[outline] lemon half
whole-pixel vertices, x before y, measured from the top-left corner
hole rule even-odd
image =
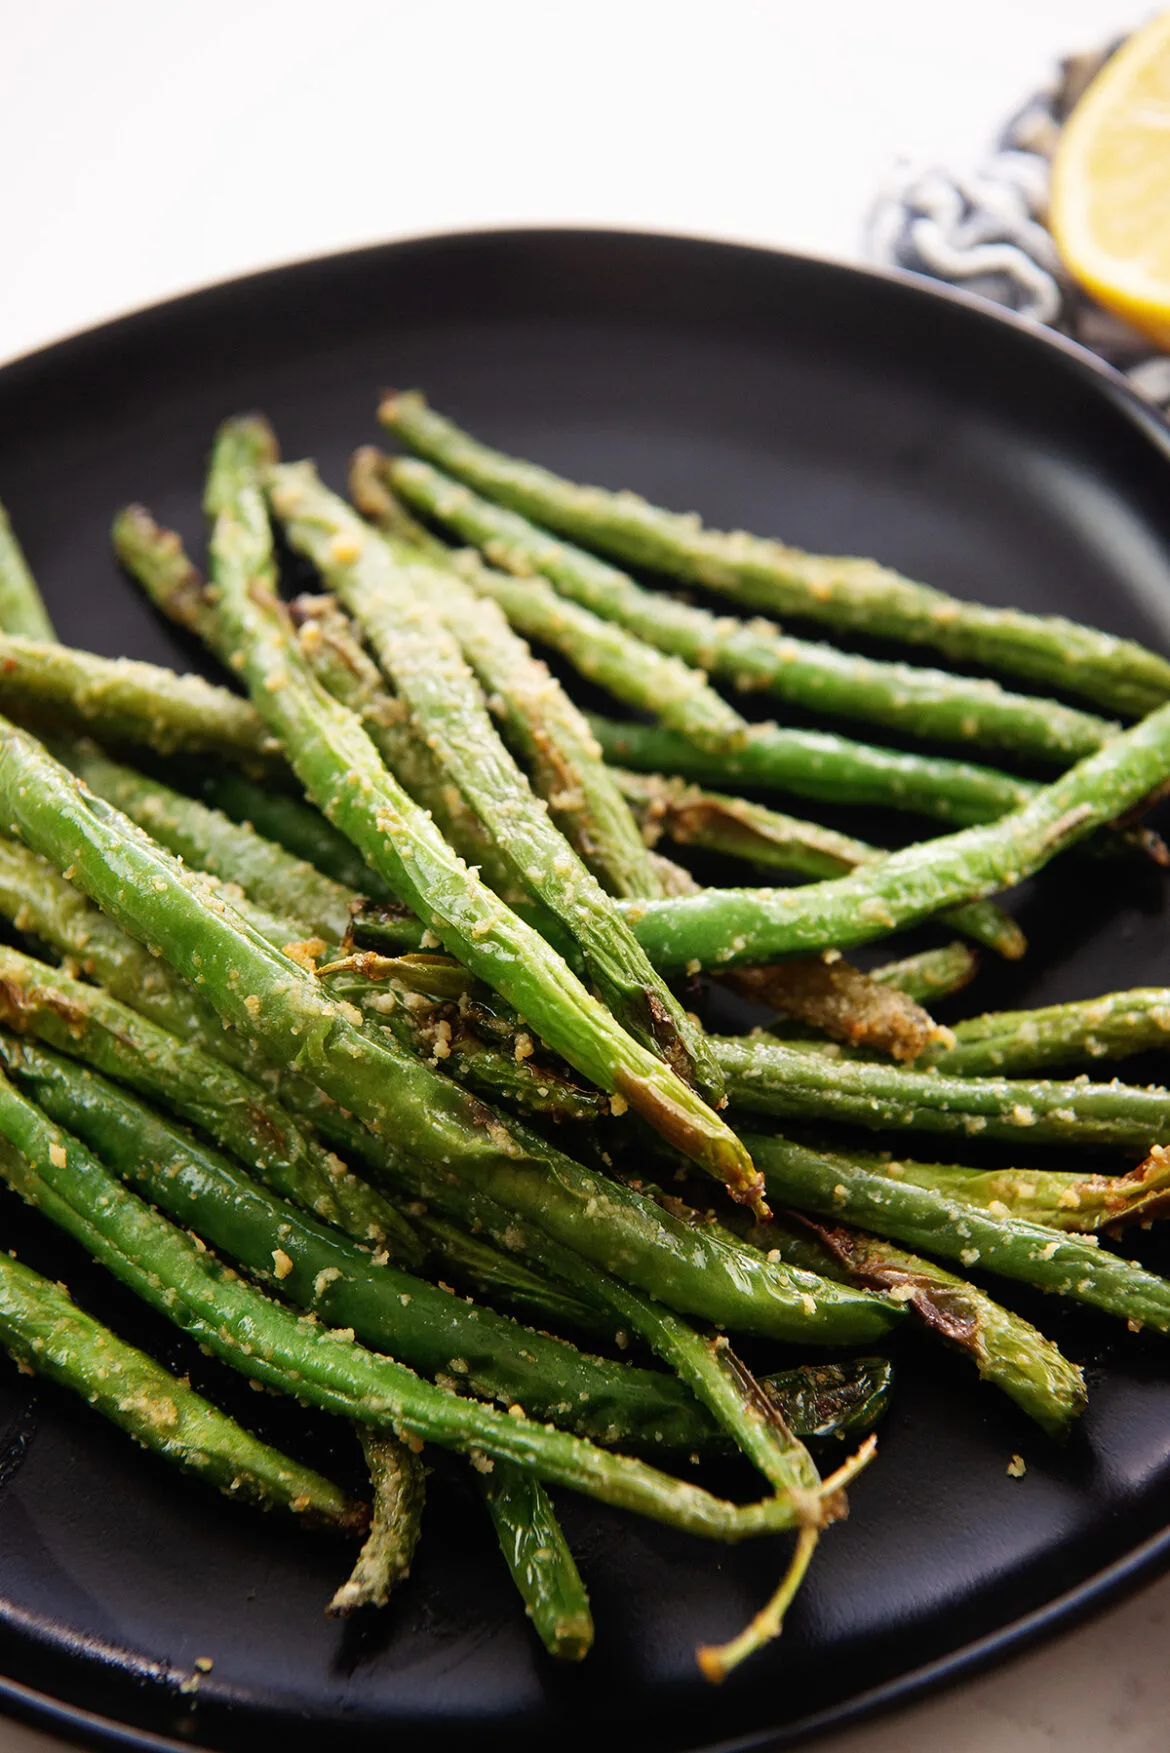
[[[1063,259],[1079,283],[1103,305],[1125,319],[1164,348],[1170,348],[1170,15],[1167,11],[1136,33],[1106,64],[1076,106],[1063,131],[1053,165],[1050,226]]]

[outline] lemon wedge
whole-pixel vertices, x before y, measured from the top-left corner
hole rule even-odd
[[[1106,64],[1075,107],[1063,131],[1053,165],[1050,225],[1059,250],[1074,277],[1094,298],[1165,348],[1170,348],[1170,15],[1167,11],[1139,30]]]

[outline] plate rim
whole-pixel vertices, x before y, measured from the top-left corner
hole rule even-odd
[[[728,236],[633,225],[553,225],[535,222],[450,228],[406,233],[344,249],[310,253],[201,283],[74,330],[0,361],[0,385],[132,328],[195,305],[323,268],[328,269],[398,255],[477,243],[502,247],[521,242],[641,241],[686,245],[728,256],[763,257],[849,281],[877,283],[901,289],[921,301],[959,307],[978,323],[1004,329],[1056,356],[1091,383],[1170,464],[1170,423],[1113,365],[1073,339],[969,291],[905,269],[804,252]],[[943,1656],[789,1724],[689,1749],[686,1753],[779,1753],[901,1708],[974,1677],[1072,1627],[1170,1570],[1170,1521],[1162,1529],[1044,1605]],[[141,1750],[145,1753],[197,1753],[202,1743],[193,1738],[175,1739],[64,1701],[8,1675],[0,1674],[0,1714],[64,1736],[76,1744]]]

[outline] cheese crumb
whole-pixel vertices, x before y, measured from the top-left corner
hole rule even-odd
[[[331,557],[339,565],[349,565],[358,559],[362,551],[362,542],[352,534],[339,533],[331,539],[329,546]]]
[[[66,1149],[57,1143],[53,1143],[50,1147],[49,1152],[50,1163],[58,1169],[66,1168],[68,1159]]]
[[[1013,1454],[1006,1468],[1007,1475],[1014,1478],[1022,1478],[1026,1471],[1026,1464],[1022,1456],[1018,1454]]]
[[[293,1262],[290,1256],[281,1248],[277,1248],[272,1251],[275,1275],[278,1280],[283,1280],[293,1271]]]

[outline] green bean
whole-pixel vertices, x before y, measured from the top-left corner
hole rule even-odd
[[[956,942],[947,945],[913,954],[870,970],[870,978],[882,984],[891,986],[922,1003],[941,1000],[952,995],[971,982],[978,970],[978,957],[966,944]]]
[[[982,1171],[964,1165],[924,1163],[850,1154],[876,1174],[930,1188],[962,1203],[978,1205],[996,1216],[1008,1215],[1075,1233],[1087,1233],[1163,1216],[1170,1206],[1170,1165],[1163,1147],[1155,1144],[1148,1159],[1125,1174],[1088,1174],[1031,1168]]]
[[[392,1436],[364,1429],[359,1433],[373,1488],[373,1511],[369,1533],[349,1578],[336,1591],[326,1610],[331,1617],[348,1615],[361,1607],[385,1605],[395,1585],[408,1576],[419,1536],[425,1489],[425,1470],[419,1457],[404,1443]]]
[[[1146,1152],[1153,1143],[1170,1141],[1170,1091],[1117,1084],[951,1077],[933,1069],[921,1073],[845,1057],[831,1059],[778,1044],[717,1042],[733,1105],[792,1119],[827,1120],[886,1131],[892,1128],[995,1140]]]
[[[487,568],[464,569],[469,583],[498,602],[521,632],[555,647],[586,676],[632,706],[660,718],[662,727],[648,733],[666,758],[654,760],[653,768],[721,782],[729,773],[749,784],[772,785],[839,803],[883,804],[963,824],[993,819],[1030,796],[1032,787],[986,767],[878,748],[827,734],[750,724],[708,685],[702,672],[665,658],[653,647],[559,596],[539,580],[521,584]],[[615,758],[628,765],[646,768],[640,727],[634,727],[634,738],[621,740]],[[607,757],[614,760],[604,729],[593,725]]]
[[[973,979],[978,969],[976,953],[962,943],[952,944],[916,953],[869,970],[868,979],[871,984],[891,988],[922,1004],[941,1000],[960,990]],[[746,1039],[752,1042],[777,1043],[835,1058],[843,1052],[841,1043],[814,1035],[807,1023],[788,1023],[777,1017],[764,1029],[753,1029]],[[850,1056],[871,1057],[870,1049],[846,1049]],[[777,968],[806,966],[802,963],[776,964]],[[729,1035],[728,1040],[740,1043],[745,1037]],[[941,1048],[940,1055],[945,1059],[947,1049]]]
[[[562,1660],[580,1661],[588,1654],[593,1642],[593,1623],[587,1593],[550,1500],[542,1484],[526,1470],[498,1461],[490,1473],[477,1476],[506,1563],[534,1627],[548,1653]]]
[[[836,1268],[845,1281],[883,1289],[901,1297],[929,1330],[975,1362],[980,1377],[1002,1390],[1049,1434],[1062,1437],[1084,1410],[1087,1398],[1082,1372],[1030,1323],[998,1304],[983,1291],[935,1263],[882,1239],[834,1224],[812,1224],[808,1228],[772,1223],[759,1226],[752,1234],[760,1247],[774,1247],[792,1264],[829,1274]]]
[[[661,511],[632,494],[577,487],[534,465],[517,462],[478,443],[429,410],[420,395],[388,396],[378,413],[384,424],[424,456],[479,491],[565,535],[626,562],[671,574],[771,614],[801,616],[845,630],[928,646],[961,663],[973,663],[1079,694],[1110,711],[1136,715],[1152,711],[1170,698],[1170,663],[1139,645],[1065,620],[969,603],[911,581],[871,560],[819,556],[741,533],[727,534],[705,530],[696,517]]]
[[[637,1447],[683,1447],[696,1436],[710,1440],[711,1424],[670,1378],[613,1364],[472,1304],[364,1252],[258,1186],[220,1154],[101,1076],[45,1049],[0,1036],[0,1055],[9,1077],[56,1122],[84,1143],[157,1209],[242,1265],[258,1280],[332,1327],[354,1332],[362,1343],[457,1391],[510,1406],[521,1403],[529,1414],[606,1445],[626,1441]]]
[[[460,561],[463,584],[493,602],[517,631],[559,652],[585,678],[636,710],[651,713],[666,728],[684,736],[713,755],[745,746],[750,729],[742,714],[707,681],[706,674],[568,600],[540,580],[515,581],[507,575]]]
[[[849,740],[831,733],[757,723],[739,747],[714,752],[671,729],[610,720],[590,713],[589,724],[608,762],[642,772],[672,774],[703,786],[774,789],[838,806],[881,807],[904,811],[959,827],[993,821],[1029,801],[1038,791],[1036,784],[972,763],[903,752]]]
[[[92,744],[76,743],[59,751],[61,760],[93,790],[190,865],[240,885],[254,903],[298,922],[305,936],[321,936],[329,945],[342,941],[349,929],[353,893],[224,814],[108,758]]]
[[[145,1016],[211,1059],[240,1072],[266,1097],[275,1079],[281,1101],[299,1116],[302,1124],[319,1123],[343,1150],[375,1152],[375,1166],[385,1166],[375,1140],[296,1072],[277,1073],[271,1062],[233,1029],[225,1029],[216,1012],[197,997],[164,962],[152,956],[89,903],[48,864],[14,843],[0,839],[0,911],[99,979],[137,1015]],[[592,1313],[511,1258],[433,1214],[423,1213],[411,1222],[444,1257],[477,1284],[519,1299],[522,1307],[543,1317],[592,1324]],[[238,1136],[229,1109],[225,1116],[228,1143]],[[75,1054],[87,1034],[72,1034],[67,1048]]]
[[[42,1375],[73,1392],[141,1445],[227,1495],[263,1508],[289,1511],[308,1525],[360,1530],[366,1511],[320,1474],[263,1443],[141,1350],[131,1346],[75,1305],[66,1290],[0,1251],[0,1342],[24,1372]]]
[[[397,1354],[428,1373],[511,1404],[522,1392],[529,1408],[606,1442],[641,1413],[656,1440],[673,1440],[663,1435],[652,1389],[595,1360],[580,1359],[568,1348],[456,1302],[388,1266],[385,1256],[374,1262],[253,1184],[220,1157],[103,1079],[42,1050],[10,1043],[4,1055],[10,1076],[33,1090],[41,1107],[123,1171],[151,1201],[310,1310],[353,1330],[369,1345]],[[582,1295],[634,1327],[672,1363],[778,1486],[816,1491],[816,1475],[775,1413],[759,1417],[759,1396],[730,1355],[710,1351],[685,1324],[547,1242],[541,1260]],[[633,1410],[621,1402],[633,1390]]]
[[[170,1107],[217,1141],[276,1192],[358,1240],[389,1248],[399,1260],[418,1266],[425,1252],[407,1221],[392,1205],[303,1129],[267,1088],[147,1019],[101,990],[0,944],[0,1022],[19,1033],[29,1034]]]
[[[698,788],[684,780],[619,770],[617,777],[646,834],[652,840],[661,832],[680,845],[694,845],[766,867],[809,878],[830,878],[885,858],[888,853],[835,831],[776,812],[760,804]],[[1027,946],[1018,924],[992,903],[983,901],[943,911],[940,922],[1009,959],[1019,959]]]
[[[299,597],[291,606],[300,649],[315,676],[335,700],[355,713],[384,763],[414,801],[429,812],[451,846],[465,862],[478,868],[490,888],[510,905],[531,899],[528,888],[518,877],[514,865],[493,840],[478,817],[447,778],[424,738],[415,733],[404,704],[390,692],[380,672],[366,652],[354,627],[332,597]]]
[[[1089,1064],[1148,1051],[1164,1051],[1170,1044],[1170,989],[1154,987],[1108,994],[1099,998],[1023,1011],[991,1013],[956,1024],[954,1046],[937,1055],[939,1066],[949,1074],[972,1077],[1045,1071],[1052,1066]]]
[[[518,888],[510,870],[474,816],[445,782],[424,742],[412,734],[400,704],[389,694],[377,669],[331,598],[300,598],[295,605],[301,651],[319,681],[334,697],[357,713],[376,748],[413,798],[431,812],[460,856],[482,868],[494,889],[509,899],[526,891]],[[203,578],[188,558],[176,533],[160,527],[142,506],[130,506],[114,521],[114,541],[123,563],[163,613],[191,633],[212,640],[216,617],[205,597]],[[273,818],[315,852],[347,872],[350,887],[393,899],[391,889],[366,864],[351,843],[320,816],[319,827],[307,828],[303,819],[291,817],[296,803],[277,794],[275,801],[258,805],[264,819]],[[242,430],[248,446],[256,435],[248,423],[230,423],[224,443],[230,446]],[[275,587],[275,576],[270,564],[264,573]],[[232,778],[226,780],[230,797]]]
[[[510,872],[461,800],[453,799],[425,745],[411,733],[399,704],[389,695],[375,666],[330,599],[304,598],[298,603],[300,651],[320,682],[334,697],[357,713],[376,748],[416,801],[431,811],[460,855],[484,868],[495,887],[512,883]],[[123,564],[163,613],[184,629],[215,644],[217,622],[201,575],[185,553],[177,533],[159,526],[144,507],[130,505],[115,519],[112,538]],[[258,423],[229,423],[219,443],[234,456],[242,439],[245,457],[263,439],[261,462],[267,459],[268,430]],[[393,898],[391,890],[342,836],[356,867],[350,886]],[[320,852],[322,832],[297,821],[293,829]],[[275,589],[275,572],[269,554],[262,574]],[[276,807],[281,821],[288,827],[289,807],[282,798]],[[337,860],[336,844],[324,840],[325,856]],[[319,818],[326,834],[338,837],[330,824]],[[272,804],[260,808],[268,816]]]
[[[68,1233],[151,1306],[239,1372],[302,1401],[379,1429],[529,1466],[537,1476],[708,1538],[733,1541],[792,1527],[797,1516],[793,1504],[781,1495],[737,1507],[629,1457],[598,1449],[574,1435],[458,1397],[424,1382],[391,1359],[369,1352],[341,1332],[307,1324],[243,1281],[118,1182],[90,1152],[3,1081],[0,1085],[0,1134],[15,1148],[0,1161],[0,1172],[13,1188]]]
[[[853,1359],[845,1363],[808,1364],[772,1376],[760,1378],[760,1386],[777,1401],[794,1433],[808,1440],[866,1434],[881,1419],[889,1405],[893,1382],[893,1369],[886,1358]]]
[[[786,1017],[824,1032],[829,1037],[872,1052],[886,1053],[901,1061],[915,1061],[935,1043],[947,1044],[953,1038],[895,984],[875,981],[841,958],[830,955],[825,959],[810,956],[765,967],[734,970],[724,976],[724,983],[753,1003],[773,1008]]]
[[[1098,749],[1120,726],[1055,702],[1007,692],[996,683],[900,663],[881,662],[787,636],[774,623],[721,616],[637,585],[629,575],[535,526],[526,519],[486,500],[416,459],[383,459],[385,478],[413,505],[477,546],[494,565],[522,577],[540,573],[571,599],[741,691],[764,691],[807,710],[873,722],[919,738],[971,744],[1066,764]]]
[[[331,996],[353,1003],[369,1024],[388,1029],[401,1046],[442,1068],[463,1084],[491,1099],[501,1099],[525,1112],[558,1120],[594,1121],[609,1111],[603,1095],[535,1057],[531,1038],[518,1023],[503,1041],[484,1039],[477,1032],[479,1005],[464,998],[459,1002],[436,1001],[421,1009],[418,993],[400,976],[406,963],[440,958],[387,958],[360,951],[320,970]]]
[[[733,776],[747,784],[771,786],[838,803],[878,804],[964,824],[996,818],[1031,794],[1032,785],[989,768],[933,756],[903,753],[823,733],[751,724],[710,687],[702,675],[557,595],[551,588],[532,581],[522,584],[486,569],[466,571],[468,582],[503,608],[516,628],[561,652],[588,680],[601,684],[624,703],[661,720],[650,745],[670,753],[682,744],[676,758],[656,761],[655,766],[697,778]],[[644,768],[643,743],[623,740],[617,756],[627,764]],[[606,737],[592,720],[593,729],[607,755]]]
[[[205,771],[199,783],[203,799],[234,821],[252,827],[262,838],[307,863],[348,890],[384,902],[392,899],[390,890],[360,856],[356,848],[312,806],[256,782],[227,768]]]
[[[162,753],[180,752],[221,756],[267,776],[281,772],[274,741],[247,702],[193,674],[181,675],[162,667],[125,658],[109,659],[63,646],[0,633],[0,706],[7,712],[30,716],[57,735],[66,727],[114,741],[142,745]]]
[[[659,969],[760,963],[830,947],[844,949],[917,922],[957,902],[981,898],[1018,883],[1091,832],[1138,807],[1170,774],[1170,707],[1154,713],[1071,770],[1003,820],[909,847],[850,875],[796,889],[707,891],[692,897],[630,904],[638,937]]]
[[[39,589],[15,534],[4,506],[0,503],[0,629],[6,634],[21,636],[46,643],[55,641],[56,634]]]
[[[1077,1300],[1125,1320],[1134,1328],[1147,1325],[1159,1331],[1170,1331],[1170,1282],[1092,1243],[1096,1238],[1074,1237],[1019,1218],[999,1216],[936,1191],[875,1173],[844,1155],[813,1150],[781,1137],[751,1134],[752,1146],[764,1166],[771,1194],[779,1202],[837,1221],[854,1223],[927,1254],[933,1254]]]
[[[675,1145],[751,1200],[754,1174],[734,1136],[697,1095],[665,1065],[627,1035],[532,929],[524,925],[454,856],[432,824],[388,774],[355,717],[331,699],[300,664],[280,614],[279,604],[258,586],[256,560],[267,552],[267,529],[259,499],[241,494],[250,522],[248,530],[220,516],[215,545],[228,551],[219,558],[217,618],[223,623],[225,642],[242,655],[250,687],[289,745],[306,787],[452,951],[528,1018],[550,1047],[612,1095],[618,1095],[671,1137]]]

